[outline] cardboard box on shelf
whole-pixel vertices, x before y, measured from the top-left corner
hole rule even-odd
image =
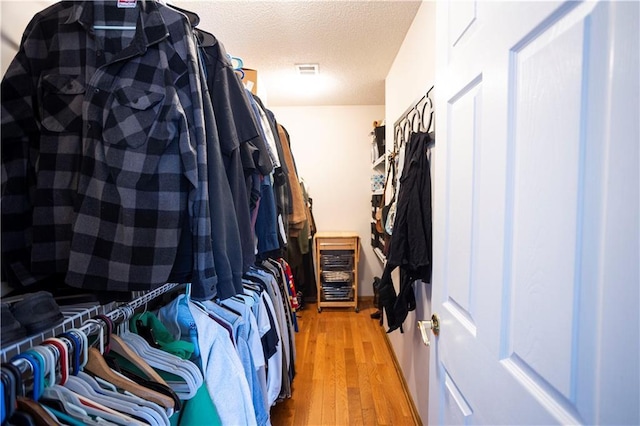
[[[258,85],[257,76],[257,70],[250,69],[246,68],[241,68],[244,73],[244,77],[242,79],[243,84],[255,95],[257,95],[257,83]]]

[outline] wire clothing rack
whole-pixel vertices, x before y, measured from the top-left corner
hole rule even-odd
[[[115,301],[104,305],[76,305],[67,307],[63,306],[60,309],[64,316],[64,320],[50,329],[28,337],[2,348],[0,352],[0,358],[2,362],[7,362],[16,355],[39,344],[46,339],[57,336],[70,330],[80,328],[97,315],[104,315],[115,322],[120,318],[127,318],[129,313],[134,310],[145,305],[156,298],[183,284],[173,283],[166,283],[156,289],[144,292],[133,292],[133,301],[118,305]],[[92,334],[99,330],[99,326],[96,324],[89,327],[87,334]]]

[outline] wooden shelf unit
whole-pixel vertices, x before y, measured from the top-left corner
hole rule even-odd
[[[358,303],[358,284],[359,280],[358,271],[360,244],[359,236],[353,232],[317,232],[314,237],[314,254],[317,288],[318,312],[321,312],[323,307],[353,307],[355,312],[359,312]]]

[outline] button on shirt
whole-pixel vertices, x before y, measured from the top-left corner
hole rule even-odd
[[[211,246],[204,123],[196,48],[186,17],[154,1],[139,1],[134,9],[117,9],[114,2],[60,2],[35,15],[25,31],[21,47],[2,82],[2,264],[14,284],[26,285],[56,273],[66,273],[66,283],[76,287],[114,291],[146,290],[165,283],[171,270],[184,221],[189,221],[193,240],[193,284],[201,286],[210,294],[215,294],[216,278]],[[136,25],[136,31],[94,30],[93,25],[124,25]]]

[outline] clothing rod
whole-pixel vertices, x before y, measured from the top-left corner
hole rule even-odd
[[[125,304],[118,307],[105,315],[114,320],[120,316],[125,316],[125,309],[130,309],[134,310],[144,305],[158,297],[180,285],[182,285],[178,283],[167,283],[155,289],[148,291],[139,297]]]

